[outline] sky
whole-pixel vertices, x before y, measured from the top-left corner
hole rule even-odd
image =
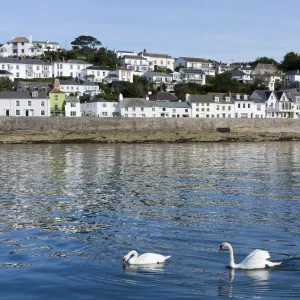
[[[145,49],[151,53],[166,53],[174,57],[184,56],[189,57],[198,57],[220,61],[227,63],[252,61],[261,56],[271,57],[280,62],[286,53],[291,51],[300,52],[300,41],[299,37],[300,21],[299,15],[300,7],[300,0],[168,0],[71,0],[53,0],[49,1],[35,0],[16,0],[12,1],[1,1],[0,36],[0,43],[4,43],[14,36],[22,36],[27,37],[31,34],[34,40],[41,41],[48,40],[58,42],[61,48],[71,49],[70,43],[77,37],[81,35],[90,35],[97,38],[107,49],[127,50],[139,52]]]

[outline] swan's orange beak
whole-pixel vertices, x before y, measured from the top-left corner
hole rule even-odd
[[[219,248],[219,252],[220,252],[224,249],[223,248],[222,244]]]

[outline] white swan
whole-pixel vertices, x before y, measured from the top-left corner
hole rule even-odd
[[[127,261],[129,265],[138,265],[155,264],[164,263],[165,261],[166,260],[172,256],[164,256],[159,254],[151,253],[146,253],[139,256],[138,257],[138,253],[134,250],[131,250],[129,253],[124,256],[123,261],[123,266],[125,266]]]
[[[224,242],[220,245],[219,252],[222,251],[226,246],[229,250],[230,254],[229,265],[229,267],[236,269],[240,268],[241,269],[262,269],[277,266],[281,264],[281,262],[271,262],[267,260],[270,256],[268,252],[266,251],[257,249],[250,253],[241,263],[237,264],[235,264],[234,259],[233,249],[231,245],[226,242]]]

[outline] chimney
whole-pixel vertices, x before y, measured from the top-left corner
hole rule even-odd
[[[299,69],[297,69],[297,74],[299,74]]]
[[[55,79],[54,84],[54,89],[60,90],[60,83],[59,79]]]
[[[185,97],[185,102],[190,102],[190,94],[186,94]]]
[[[29,35],[29,42],[32,43],[32,35]]]
[[[119,95],[119,101],[120,103],[123,99],[123,96],[121,92]]]
[[[12,36],[12,40],[13,39],[16,37]]]
[[[231,99],[232,94],[231,91],[228,91],[228,95]]]

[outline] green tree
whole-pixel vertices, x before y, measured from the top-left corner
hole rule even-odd
[[[182,83],[180,83],[174,86],[174,91],[175,95],[180,99],[183,100],[185,99],[185,95],[189,93],[190,91],[188,84]]]
[[[12,81],[7,77],[0,77],[0,92],[8,91],[12,91],[14,87],[15,86],[13,81]]]
[[[282,62],[281,63],[281,68],[285,71],[292,70],[296,70],[300,69],[300,58],[299,54],[298,54],[294,52],[288,52],[284,57]]]
[[[146,93],[144,85],[140,82],[135,82],[137,83],[127,83],[122,87],[120,92],[122,93],[124,97],[131,97],[136,98],[145,97]]]
[[[238,81],[236,79],[232,79],[232,76],[230,72],[225,72],[221,74],[217,74],[212,80],[212,91],[216,92],[220,92],[220,93],[224,92],[225,93],[229,91],[234,92],[240,92],[239,85]]]
[[[95,52],[96,52],[97,47],[101,46],[102,44],[97,38],[90,36],[84,35],[82,35],[78,37],[73,41],[72,40],[71,45],[73,45],[73,50],[81,53],[84,54],[87,60],[90,60]]]

